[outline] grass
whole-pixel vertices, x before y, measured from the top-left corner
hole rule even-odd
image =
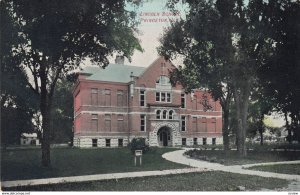
[[[134,166],[134,158],[129,149],[125,148],[80,149],[76,148],[53,148],[51,151],[51,162],[52,166],[48,168],[41,167],[41,149],[36,149],[2,150],[1,161],[1,181],[45,178],[71,176],[108,173],[139,171],[161,170],[168,169],[183,168],[188,166],[171,162],[166,160],[161,157],[162,154],[167,152],[177,150],[172,148],[153,148],[147,153],[143,155],[143,166]]]
[[[245,146],[249,149],[260,151],[266,151],[275,149],[288,150],[300,150],[300,143],[290,143],[292,144],[286,143],[265,143],[262,145],[259,144],[261,143],[255,143],[247,142]],[[185,146],[185,148],[196,148],[205,150],[206,149],[216,149],[223,150],[224,148],[223,144],[218,144],[220,145],[201,145]],[[230,148],[235,149],[236,149],[236,146],[234,145],[230,145]]]
[[[203,156],[206,160],[227,165],[237,165],[250,164],[268,162],[286,161],[295,160],[299,160],[300,158],[300,152],[298,151],[259,151],[255,150],[247,151],[247,157],[243,158],[240,158],[237,151],[230,151],[226,154],[221,150],[200,150],[194,151],[196,150],[190,150],[190,152],[187,152],[188,155],[195,158],[201,158],[203,161]]]
[[[254,166],[247,169],[249,169],[263,171],[279,173],[289,174],[296,175],[300,175],[300,164],[279,164],[277,165],[272,165]]]
[[[9,188],[4,188],[5,191],[238,191],[240,190],[239,186],[244,186],[246,191],[261,190],[262,188],[267,189],[274,190],[287,187],[289,181],[285,180],[272,178],[267,178],[238,174],[229,173],[218,171],[210,171],[212,172],[192,173],[180,174],[174,175],[138,178],[130,178],[115,180],[98,181],[74,183],[69,183],[50,185],[29,186]]]

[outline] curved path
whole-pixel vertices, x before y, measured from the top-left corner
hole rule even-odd
[[[287,164],[287,162],[265,163],[258,164],[244,165],[239,165],[227,166],[216,163],[213,163],[205,161],[193,159],[187,157],[182,154],[188,149],[184,149],[186,150],[179,150],[163,154],[162,157],[166,159],[167,160],[178,163],[188,165],[193,167],[205,169],[210,170],[222,171],[227,172],[243,174],[260,176],[263,177],[270,177],[295,181],[300,182],[300,175],[293,175],[270,172],[266,172],[253,170],[242,169],[247,167],[266,164],[277,164],[281,163],[283,164]],[[298,161],[289,161],[291,165],[291,163],[295,164],[296,163],[300,163],[299,159]]]

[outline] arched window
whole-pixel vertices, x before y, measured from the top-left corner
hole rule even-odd
[[[169,112],[169,119],[173,119],[173,116],[174,112],[175,111],[171,110]]]
[[[163,117],[161,118],[166,119],[167,119],[167,110],[164,110],[163,113]]]
[[[161,112],[162,111],[158,110],[156,112],[156,119],[160,119],[160,116]]]
[[[170,83],[170,79],[166,76],[161,76],[157,79],[156,83],[162,85],[172,85]]]

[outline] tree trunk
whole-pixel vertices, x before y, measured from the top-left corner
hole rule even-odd
[[[237,84],[236,82],[240,82],[238,81],[236,79],[233,92],[236,106],[236,110],[237,126],[238,127],[237,132],[237,137],[238,141],[237,145],[237,149],[240,157],[245,157],[247,156],[246,143],[246,139],[247,119],[249,103],[250,91],[251,82],[250,78],[248,79],[243,81],[239,81],[241,82],[245,82],[242,89],[238,89]]]
[[[260,145],[263,145],[263,130],[261,129],[259,130],[260,136]]]
[[[259,122],[259,126],[260,140],[260,144],[262,147],[263,143],[264,139],[263,139],[264,125],[263,124],[264,114],[261,114],[260,121]]]
[[[292,142],[292,138],[291,140],[292,136],[291,133],[291,129],[289,125],[287,114],[286,110],[284,113],[285,119],[286,124],[285,125],[288,132],[287,140],[291,145]]]
[[[42,124],[43,133],[42,142],[42,165],[45,167],[47,167],[51,165],[50,154],[50,114],[47,107],[46,106],[46,110],[44,113],[42,112],[43,123]]]
[[[222,127],[223,135],[223,142],[225,154],[229,149],[229,109],[230,108],[226,107],[224,108],[223,109],[223,123]]]
[[[41,65],[40,72],[41,85],[40,90],[41,95],[40,98],[40,106],[42,118],[42,132],[43,130],[42,137],[42,141],[41,145],[42,151],[42,166],[47,167],[51,166],[50,155],[50,126],[51,104],[48,97],[47,84],[47,76],[45,66]]]

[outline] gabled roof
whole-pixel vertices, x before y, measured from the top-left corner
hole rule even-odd
[[[90,66],[86,67],[82,72],[81,70],[81,74],[87,74],[91,76],[86,77],[86,80],[107,81],[111,82],[128,83],[131,81],[131,72],[133,76],[139,76],[143,73],[146,68],[145,67],[133,66],[117,64],[110,64],[104,69],[99,67],[93,66],[95,67]]]
[[[21,137],[31,138],[29,137],[33,138],[36,138],[37,137],[37,133],[23,133],[22,132]]]

